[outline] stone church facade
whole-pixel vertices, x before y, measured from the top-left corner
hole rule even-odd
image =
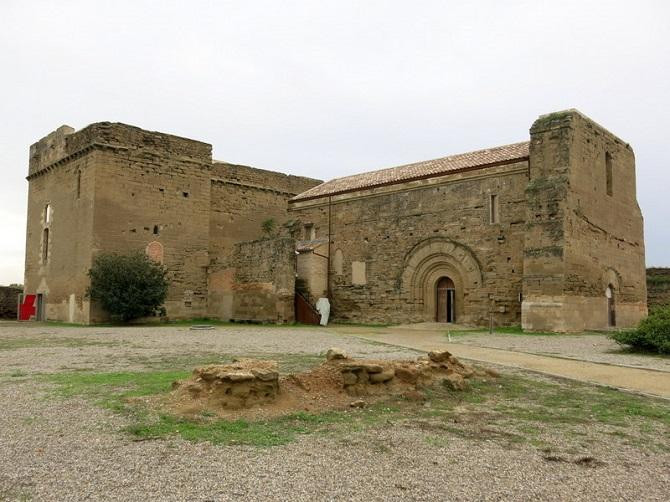
[[[83,323],[104,320],[104,314],[86,300],[87,271],[96,252],[142,250],[166,265],[172,281],[166,307],[170,318],[213,317],[222,319],[291,322],[294,318],[295,285],[309,302],[328,296],[334,320],[369,323],[446,322],[474,325],[522,325],[524,329],[570,331],[633,325],[647,313],[642,218],[636,199],[634,154],[630,146],[574,109],[542,116],[530,128],[530,141],[321,182],[212,160],[209,144],[120,124],[98,123],[76,132],[65,125],[31,147],[25,292],[39,294],[43,317]],[[282,229],[274,236],[263,235],[260,224],[270,218]]]

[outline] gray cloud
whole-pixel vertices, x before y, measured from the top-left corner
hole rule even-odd
[[[645,220],[648,265],[670,265],[666,193],[669,184],[666,122],[670,111],[670,4],[662,1],[464,2],[426,1],[250,1],[4,1],[0,6],[0,115],[3,119],[0,146],[3,180],[0,190],[0,283],[22,282],[28,145],[65,122],[76,128],[101,120],[119,121],[212,142],[216,158],[323,179],[527,139],[529,126],[539,114],[575,106],[632,144],[637,154],[638,196]]]

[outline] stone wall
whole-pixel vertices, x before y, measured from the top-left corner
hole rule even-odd
[[[23,291],[21,288],[9,286],[0,286],[0,319],[11,319],[16,320],[18,312],[18,297]]]
[[[24,286],[25,294],[42,294],[45,300],[42,315],[47,318],[71,322],[89,323],[89,304],[85,297],[88,279],[86,274],[91,265],[93,242],[94,190],[98,151],[92,148],[76,148],[72,146],[73,129],[67,126],[62,127],[30,147],[30,155]],[[47,219],[47,206],[50,215]]]
[[[487,324],[490,310],[494,310],[494,323],[499,324],[520,323],[520,303],[522,264],[526,212],[524,191],[528,182],[526,161],[511,164],[333,196],[323,198],[291,202],[291,211],[304,224],[314,224],[317,238],[328,238],[330,213],[331,253],[338,260],[331,260],[332,316],[339,321],[374,322],[386,323],[436,320],[435,289],[439,277],[448,276],[456,283],[456,322],[470,324]],[[488,206],[491,194],[499,195],[499,223],[490,223]]]
[[[31,147],[25,291],[45,295],[45,318],[84,323],[106,320],[105,313],[90,305],[84,294],[88,285],[87,272],[96,253],[146,251],[150,246],[155,256],[169,268],[171,284],[166,305],[170,317],[190,317],[206,315],[207,290],[206,269],[208,264],[211,146],[204,143],[121,124],[104,122],[91,125],[77,133],[64,126]],[[45,229],[48,230],[48,250],[45,254]],[[47,223],[47,204],[51,213]]]
[[[644,248],[642,218],[636,199],[634,155],[630,146],[574,109],[540,117],[531,128],[530,163],[530,179],[527,189],[527,230],[524,253],[524,279],[523,328],[533,330],[578,331],[589,329],[605,329],[608,325],[608,310],[605,292],[609,285],[614,291],[617,327],[634,326],[646,313],[646,293],[644,275]],[[610,183],[607,179],[608,168],[611,173]]]
[[[236,244],[230,262],[231,266],[228,273],[231,278],[229,286],[232,294],[232,311],[231,320],[287,323],[294,321],[295,259],[295,241],[291,238],[264,239]]]
[[[156,249],[156,258],[168,268],[170,286],[165,304],[169,318],[185,318],[202,317],[207,314],[207,281],[211,172],[211,146],[197,141],[139,129],[121,124],[105,124],[91,126],[85,130],[99,133],[90,139],[113,145],[96,151],[95,210],[93,225],[94,251],[116,252],[145,251],[150,246]],[[103,314],[96,312],[93,320],[103,320]]]
[[[328,253],[328,240],[323,238],[313,241],[299,242],[297,247],[298,253],[296,260],[297,277],[304,280],[306,289],[305,294],[307,300],[314,306],[320,297],[328,297],[328,268],[329,264]]]
[[[319,180],[288,175],[249,167],[218,162],[213,165],[211,190],[209,260],[209,301],[208,316],[225,319],[234,318],[233,306],[232,269],[235,265],[231,263],[236,243],[255,240],[263,237],[262,222],[268,219],[274,219],[278,234],[289,218],[287,211],[288,200],[297,194],[320,183]]]
[[[646,314],[642,220],[635,196],[635,158],[629,145],[574,110],[539,117],[531,129],[530,156],[453,173],[294,201],[287,201],[320,181],[211,160],[210,144],[105,121],[77,131],[65,125],[30,147],[25,294],[43,294],[46,318],[82,323],[104,320],[105,315],[86,301],[87,272],[97,252],[145,251],[168,267],[171,283],[166,304],[168,316],[178,318],[209,316],[223,319],[292,321],[295,271],[306,280],[313,300],[331,290],[332,318],[342,321],[396,323],[436,320],[437,282],[448,277],[455,293],[455,323],[486,325],[492,315],[495,326],[521,323],[525,329],[567,331],[605,328],[608,323],[607,287],[614,292],[617,326],[631,326]],[[269,218],[293,229],[262,240],[262,223]],[[301,239],[297,264],[293,239]],[[500,210],[492,211],[493,195]]]
[[[287,219],[287,202],[289,198],[316,185],[321,181],[242,166],[212,161],[210,144],[118,123],[100,122],[78,131],[64,125],[30,148],[28,221],[25,281],[27,293],[42,294],[45,299],[44,318],[86,323],[106,320],[106,314],[86,300],[87,274],[96,253],[144,251],[168,268],[170,285],[165,305],[170,318],[212,317],[233,318],[232,262],[236,243],[260,238],[262,221],[272,218],[279,228]],[[44,243],[48,231],[48,249]]]
[[[647,284],[648,306],[649,310],[652,311],[663,306],[670,306],[670,268],[647,268]]]

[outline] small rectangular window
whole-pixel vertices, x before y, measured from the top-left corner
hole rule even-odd
[[[499,198],[497,194],[490,194],[489,199],[489,220],[491,224],[499,223]]]
[[[606,179],[606,191],[607,195],[612,196],[613,194],[613,177],[612,158],[611,154],[607,151],[605,155]]]
[[[311,224],[305,224],[304,227],[304,240],[314,240],[316,237],[316,230],[313,224],[309,223]]]

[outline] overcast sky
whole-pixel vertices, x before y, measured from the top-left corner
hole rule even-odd
[[[539,114],[575,107],[632,144],[637,158],[638,199],[645,219],[647,265],[670,265],[670,199],[670,2],[664,1],[372,1],[194,1],[0,0],[0,160],[3,177],[0,186],[0,283],[23,282],[28,146],[63,123],[79,129],[96,121],[118,121],[212,143],[216,159],[324,179],[528,139],[528,128]]]

